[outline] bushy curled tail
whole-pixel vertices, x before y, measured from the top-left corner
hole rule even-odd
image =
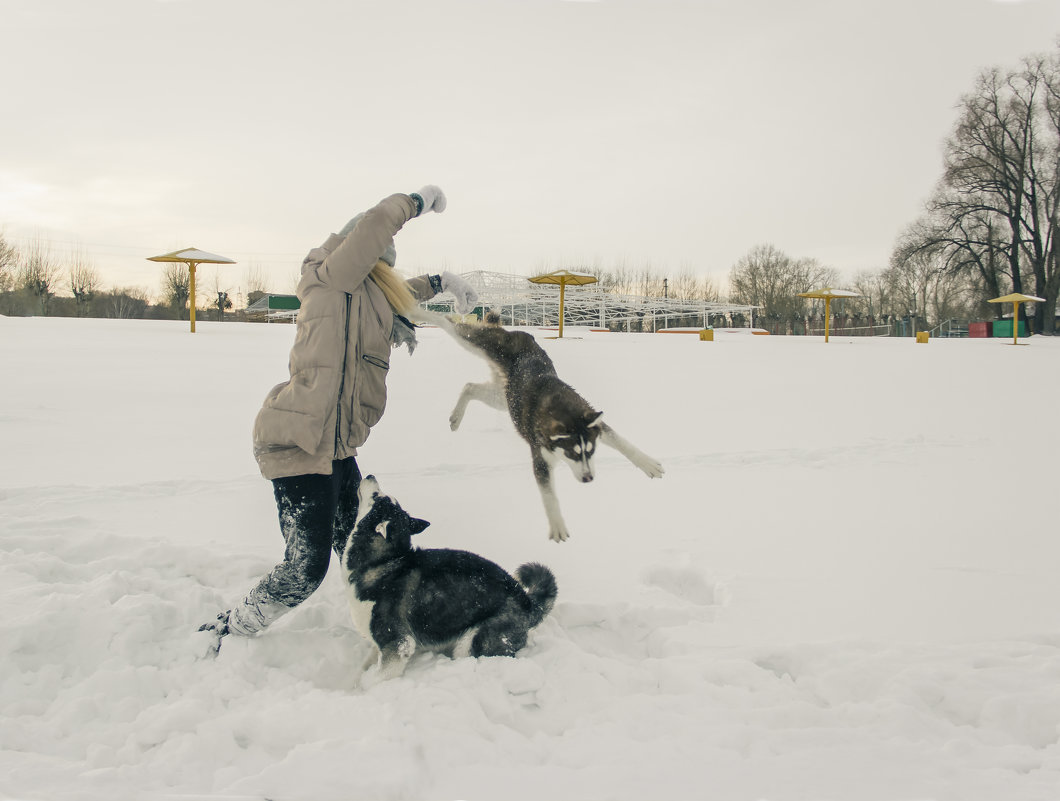
[[[519,567],[516,571],[515,576],[526,592],[532,605],[533,615],[531,626],[537,626],[553,608],[558,589],[554,575],[547,567],[538,563],[528,563]]]

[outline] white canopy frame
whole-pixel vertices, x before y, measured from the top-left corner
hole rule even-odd
[[[753,327],[753,315],[758,306],[659,297],[616,294],[604,291],[599,284],[589,284],[566,293],[564,305],[564,323],[568,325],[598,328],[625,327],[628,331],[634,322],[649,322],[653,331],[668,327],[670,318],[697,318],[705,329],[710,326],[711,318],[716,315],[742,315],[746,318],[748,327]],[[487,271],[472,271],[461,274],[478,293],[480,306],[497,311],[504,325],[548,327],[559,326],[560,286],[531,283],[528,277]],[[428,303],[433,306],[453,304],[443,293]]]

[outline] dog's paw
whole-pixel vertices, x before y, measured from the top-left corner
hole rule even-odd
[[[362,689],[367,690],[371,689],[386,680],[387,677],[379,665],[373,665],[362,674],[360,681],[360,685]]]
[[[456,432],[461,424],[463,415],[458,413],[455,411],[449,416],[449,424],[452,431]]]
[[[660,478],[664,475],[665,471],[663,467],[660,463],[649,458],[638,461],[636,466],[644,472],[649,478]]]
[[[565,542],[570,536],[565,526],[553,526],[550,528],[549,539],[556,542]]]

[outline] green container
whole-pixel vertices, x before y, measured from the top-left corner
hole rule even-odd
[[[1011,338],[1013,334],[1012,320],[997,320],[993,321],[993,336],[996,338]],[[1024,337],[1028,336],[1026,320],[1019,320],[1018,337]]]
[[[268,308],[278,310],[295,310],[300,309],[300,301],[295,295],[270,295],[268,299]]]

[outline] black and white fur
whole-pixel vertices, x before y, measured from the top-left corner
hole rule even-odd
[[[500,410],[507,410],[518,432],[530,446],[533,469],[548,520],[550,538],[558,543],[570,537],[552,483],[552,468],[557,461],[567,464],[578,482],[592,482],[595,473],[594,458],[598,442],[612,447],[651,478],[662,477],[664,470],[660,463],[639,450],[602,420],[602,412],[595,411],[572,387],[560,380],[551,360],[531,334],[521,331],[508,331],[500,326],[496,315],[489,315],[485,325],[447,322],[441,326],[491,364],[492,380],[482,383],[467,383],[450,416],[451,430],[459,429],[469,402],[475,399]]]
[[[394,499],[383,494],[374,476],[368,476],[360,483],[358,517],[341,562],[347,581],[351,611],[356,628],[377,647],[366,664],[363,685],[402,675],[411,656],[420,648],[454,656],[512,656],[526,644],[529,630],[540,623],[552,607],[558,590],[550,569],[534,562],[520,566],[513,577],[496,564],[475,554],[462,550],[412,548],[411,537],[423,531],[430,523],[409,516]]]

